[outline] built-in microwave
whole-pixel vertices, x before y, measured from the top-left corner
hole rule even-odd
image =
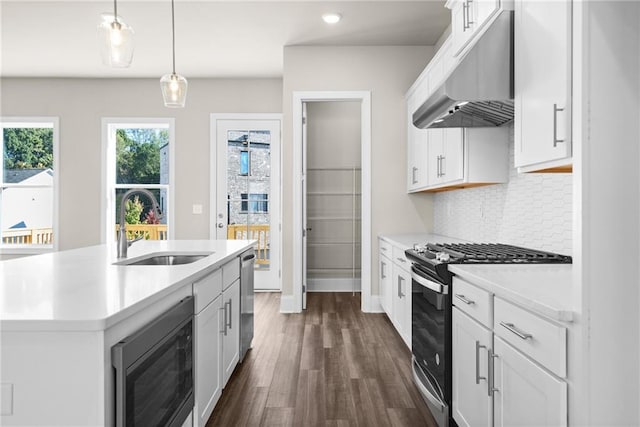
[[[194,406],[193,377],[193,297],[187,297],[175,306],[132,335],[122,340],[112,347],[112,364],[114,373],[116,426],[121,427],[159,426],[180,427],[189,416]]]

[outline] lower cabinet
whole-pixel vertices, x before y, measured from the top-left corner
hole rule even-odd
[[[567,384],[563,377],[566,373],[566,328],[562,326],[499,298],[464,281],[454,277],[453,288],[455,293],[452,324],[452,408],[453,418],[459,426],[512,426],[516,425],[537,426],[566,426],[568,418],[567,407]]]
[[[394,263],[392,269],[393,273],[391,283],[392,313],[393,311],[392,322],[408,347],[411,348],[411,302],[412,304],[411,294],[412,290],[411,275],[408,269],[411,266],[404,256],[404,251],[398,248],[394,248]],[[400,256],[395,252],[400,251]]]
[[[222,392],[222,385],[220,369],[220,350],[222,346],[222,336],[220,332],[223,327],[222,318],[220,314],[222,309],[222,296],[220,295],[203,310],[195,316],[195,371],[198,375],[195,375],[195,412],[194,417],[196,426],[204,426],[211,414]]]
[[[410,274],[411,263],[406,258],[404,254],[404,248],[394,246],[387,241],[379,238],[379,286],[380,302],[383,309],[389,318],[407,346],[411,349],[411,310],[412,302],[411,295],[412,289],[411,272]]]
[[[494,395],[495,426],[504,427],[517,425],[540,426],[567,426],[567,384],[549,373],[497,336],[494,345],[495,350],[494,361]]]
[[[194,332],[194,383],[195,401],[193,423],[194,427],[205,426],[215,407],[227,382],[231,376],[239,360],[240,338],[240,292],[239,263],[237,258],[192,284],[195,301]]]
[[[493,413],[492,400],[489,395],[489,368],[488,351],[493,349],[493,335],[492,331],[471,318],[454,306],[452,322],[452,368],[452,398],[453,416],[459,427],[468,426],[491,426]]]
[[[222,308],[221,313],[223,317],[222,338],[222,369],[223,385],[226,385],[239,360],[239,351],[240,337],[239,333],[240,321],[240,281],[237,280],[222,292]]]

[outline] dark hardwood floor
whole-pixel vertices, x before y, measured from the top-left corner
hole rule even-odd
[[[257,293],[255,305],[255,331],[252,349],[247,354],[243,363],[237,367],[206,426],[271,426],[436,426],[411,378],[410,353],[385,314],[367,314],[360,312],[360,294],[342,293],[308,293],[308,309],[303,314],[279,314],[280,293]]]

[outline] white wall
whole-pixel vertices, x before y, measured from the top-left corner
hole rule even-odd
[[[158,79],[45,79],[5,78],[0,81],[1,94],[0,109],[3,116],[60,116],[60,168],[55,172],[60,174],[60,220],[59,241],[61,250],[96,244],[100,242],[101,140],[101,117],[174,117],[176,129],[175,237],[179,239],[206,239],[209,235],[209,177],[210,113],[276,113],[282,110],[282,79],[190,79],[187,103],[184,109],[164,108]],[[197,203],[205,207],[202,215],[193,215],[191,206]]]
[[[568,255],[572,254],[572,205],[572,174],[518,174],[514,166],[514,158],[513,125],[510,125],[510,171],[508,183],[437,193],[434,198],[434,233],[479,242],[497,242],[556,252]]]
[[[577,183],[580,200],[578,240],[576,247],[581,288],[579,306],[582,313],[581,347],[575,349],[579,360],[574,391],[580,398],[571,408],[575,425],[640,425],[639,405],[640,397],[640,322],[638,306],[640,299],[640,272],[638,266],[640,255],[640,180],[639,164],[640,154],[640,85],[640,3],[623,1],[594,1],[580,3],[581,35],[584,41],[580,66],[582,84],[576,92],[582,112],[580,124],[582,139],[580,167]]]
[[[292,95],[294,91],[370,91],[372,108],[372,144],[371,148],[372,194],[372,294],[378,294],[376,236],[381,233],[390,233],[420,231],[430,231],[432,224],[431,196],[425,195],[406,195],[406,129],[404,94],[429,61],[433,54],[433,47],[338,47],[292,46],[284,50],[283,114],[283,294],[292,295],[293,273],[293,215],[292,128]]]

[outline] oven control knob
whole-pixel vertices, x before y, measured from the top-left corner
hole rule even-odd
[[[443,262],[447,262],[450,260],[450,256],[448,253],[444,252],[440,252],[436,254],[436,259],[439,261]]]

